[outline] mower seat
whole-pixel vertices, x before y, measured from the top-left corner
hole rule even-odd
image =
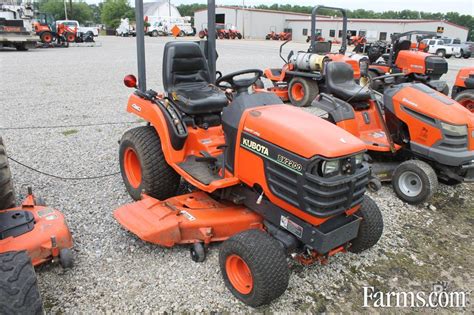
[[[342,62],[329,62],[326,66],[326,84],[328,89],[330,93],[339,98],[345,101],[355,102],[364,101],[370,99],[370,94],[367,89],[363,89],[360,85],[355,82],[354,77],[354,72],[352,68],[349,64]]]
[[[224,92],[215,86],[211,84],[209,70],[207,61],[201,49],[197,43],[193,42],[176,41],[166,43],[164,50],[163,67],[163,80],[164,88],[167,93],[169,98],[186,114],[193,115],[220,113],[227,104],[228,100]]]

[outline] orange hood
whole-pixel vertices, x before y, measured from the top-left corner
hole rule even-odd
[[[245,111],[241,122],[241,126],[243,123],[243,131],[265,140],[302,157],[309,158],[318,155],[328,158],[333,158],[350,155],[366,150],[364,143],[357,138],[346,131],[327,121],[303,110],[290,105],[274,105],[249,109]]]

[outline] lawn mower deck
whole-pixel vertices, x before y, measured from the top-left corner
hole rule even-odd
[[[68,268],[72,263],[72,254],[71,249],[73,244],[71,234],[62,213],[37,201],[34,195],[30,193],[19,207],[9,209],[0,211],[0,253],[26,250],[28,253],[34,266],[59,258],[61,265]]]
[[[259,229],[263,228],[262,218],[254,212],[250,211],[244,206],[216,201],[202,191],[173,197],[163,201],[144,195],[142,200],[122,206],[114,211],[114,216],[121,225],[145,241],[167,247],[171,247],[178,244],[186,244],[203,243],[207,245],[211,242],[222,241],[242,231],[250,229]]]

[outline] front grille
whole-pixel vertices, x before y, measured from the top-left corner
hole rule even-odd
[[[468,139],[467,135],[449,135],[445,133],[444,134],[444,139],[439,142],[437,146],[444,149],[452,151],[463,151],[467,150],[468,144]]]
[[[272,161],[266,161],[266,174],[268,186],[273,194],[290,204],[315,216],[322,217],[326,217],[341,213],[361,203],[365,192],[369,174],[368,166],[366,164],[361,168],[357,169],[355,173],[350,175],[339,175],[328,178],[321,177],[305,171],[302,176]],[[322,160],[317,160],[310,163],[311,164],[318,163]],[[315,167],[307,167],[308,171]]]

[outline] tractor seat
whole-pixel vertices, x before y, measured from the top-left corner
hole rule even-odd
[[[191,42],[176,41],[166,43],[164,50],[163,67],[163,80],[164,88],[167,93],[169,98],[178,106],[180,110],[189,115],[196,115],[220,113],[224,107],[228,104],[228,100],[224,92],[215,86],[211,84],[210,75],[207,61],[201,49],[197,43]]]
[[[352,68],[349,64],[342,62],[329,62],[326,66],[326,84],[328,89],[330,93],[339,98],[345,101],[357,102],[366,100],[370,99],[370,95],[369,91],[361,86],[355,82],[354,77],[354,72]]]

